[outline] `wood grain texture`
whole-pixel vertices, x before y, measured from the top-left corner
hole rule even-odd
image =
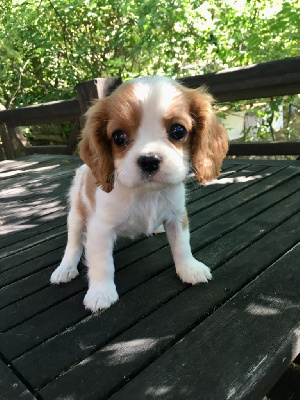
[[[212,268],[214,279],[206,285],[190,286],[181,282],[176,275],[170,250],[165,234],[118,240],[115,247],[116,283],[121,299],[109,309],[92,315],[82,305],[87,286],[84,264],[80,263],[80,276],[67,284],[56,286],[49,284],[50,275],[60,262],[66,241],[67,191],[76,167],[82,163],[78,157],[41,155],[0,163],[0,199],[2,208],[0,234],[1,244],[0,259],[0,350],[4,369],[3,390],[10,394],[10,381],[20,382],[27,399],[51,400],[69,398],[73,400],[114,399],[181,399],[218,399],[255,400],[265,395],[296,355],[298,342],[295,333],[299,327],[299,273],[300,179],[299,161],[224,160],[223,174],[216,182],[202,187],[191,178],[187,183],[187,208],[190,220],[191,244],[195,257]]]

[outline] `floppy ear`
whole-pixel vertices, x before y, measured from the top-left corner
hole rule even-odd
[[[228,150],[228,137],[226,131],[218,122],[212,106],[214,100],[212,96],[205,92],[205,89],[200,89],[200,91],[194,90],[189,90],[190,100],[190,111],[194,121],[192,140],[192,163],[196,178],[199,182],[204,183],[209,182],[215,179],[219,176],[223,160]]]
[[[88,110],[86,114],[86,123],[82,133],[82,138],[79,144],[79,154],[83,161],[90,167],[98,185],[100,185],[105,192],[109,192],[113,189],[114,177],[114,165],[111,144],[108,138],[107,133],[108,114],[107,107],[107,99],[101,99],[96,101]]]

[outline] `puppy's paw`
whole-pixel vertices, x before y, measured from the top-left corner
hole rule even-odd
[[[108,284],[99,284],[98,286],[94,286],[89,289],[85,296],[83,303],[86,309],[88,309],[94,312],[99,311],[97,310],[108,308],[114,303],[118,300],[118,294],[114,283],[110,283]]]
[[[50,280],[50,282],[54,284],[58,284],[68,282],[75,278],[79,273],[77,269],[77,267],[73,267],[67,266],[67,267],[60,265],[52,274]]]
[[[185,264],[176,269],[178,275],[183,282],[193,284],[193,285],[199,283],[206,283],[209,281],[208,280],[212,279],[212,275],[209,268],[207,266],[200,262],[195,259],[189,261]]]

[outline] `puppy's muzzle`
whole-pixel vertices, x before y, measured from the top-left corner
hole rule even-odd
[[[137,163],[143,172],[152,175],[157,172],[160,166],[162,159],[158,155],[152,154],[148,154],[150,155],[143,155],[138,158]]]

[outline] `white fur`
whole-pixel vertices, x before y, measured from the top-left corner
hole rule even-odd
[[[185,191],[183,183],[189,172],[189,156],[172,145],[166,139],[161,120],[172,101],[178,94],[177,86],[172,81],[161,78],[152,79],[144,78],[136,80],[136,96],[143,106],[143,116],[135,141],[124,158],[115,160],[115,183],[112,191],[107,193],[98,188],[96,192],[96,203],[94,208],[85,194],[84,179],[89,167],[85,165],[78,169],[70,193],[71,208],[68,218],[68,242],[63,260],[51,277],[51,283],[67,282],[78,274],[77,267],[82,251],[82,233],[86,225],[86,257],[88,268],[89,288],[84,300],[84,306],[94,312],[100,309],[106,308],[119,299],[114,282],[114,264],[112,255],[114,242],[118,235],[132,237],[142,234],[150,235],[163,225],[170,243],[177,273],[183,281],[193,284],[211,279],[210,269],[193,257],[189,242],[190,237],[188,227],[182,222],[186,215],[185,206]],[[138,156],[150,154],[158,154],[162,161],[159,170],[152,176],[145,179],[137,163]],[[88,211],[88,220],[84,221],[76,209],[75,200],[80,196]]]

